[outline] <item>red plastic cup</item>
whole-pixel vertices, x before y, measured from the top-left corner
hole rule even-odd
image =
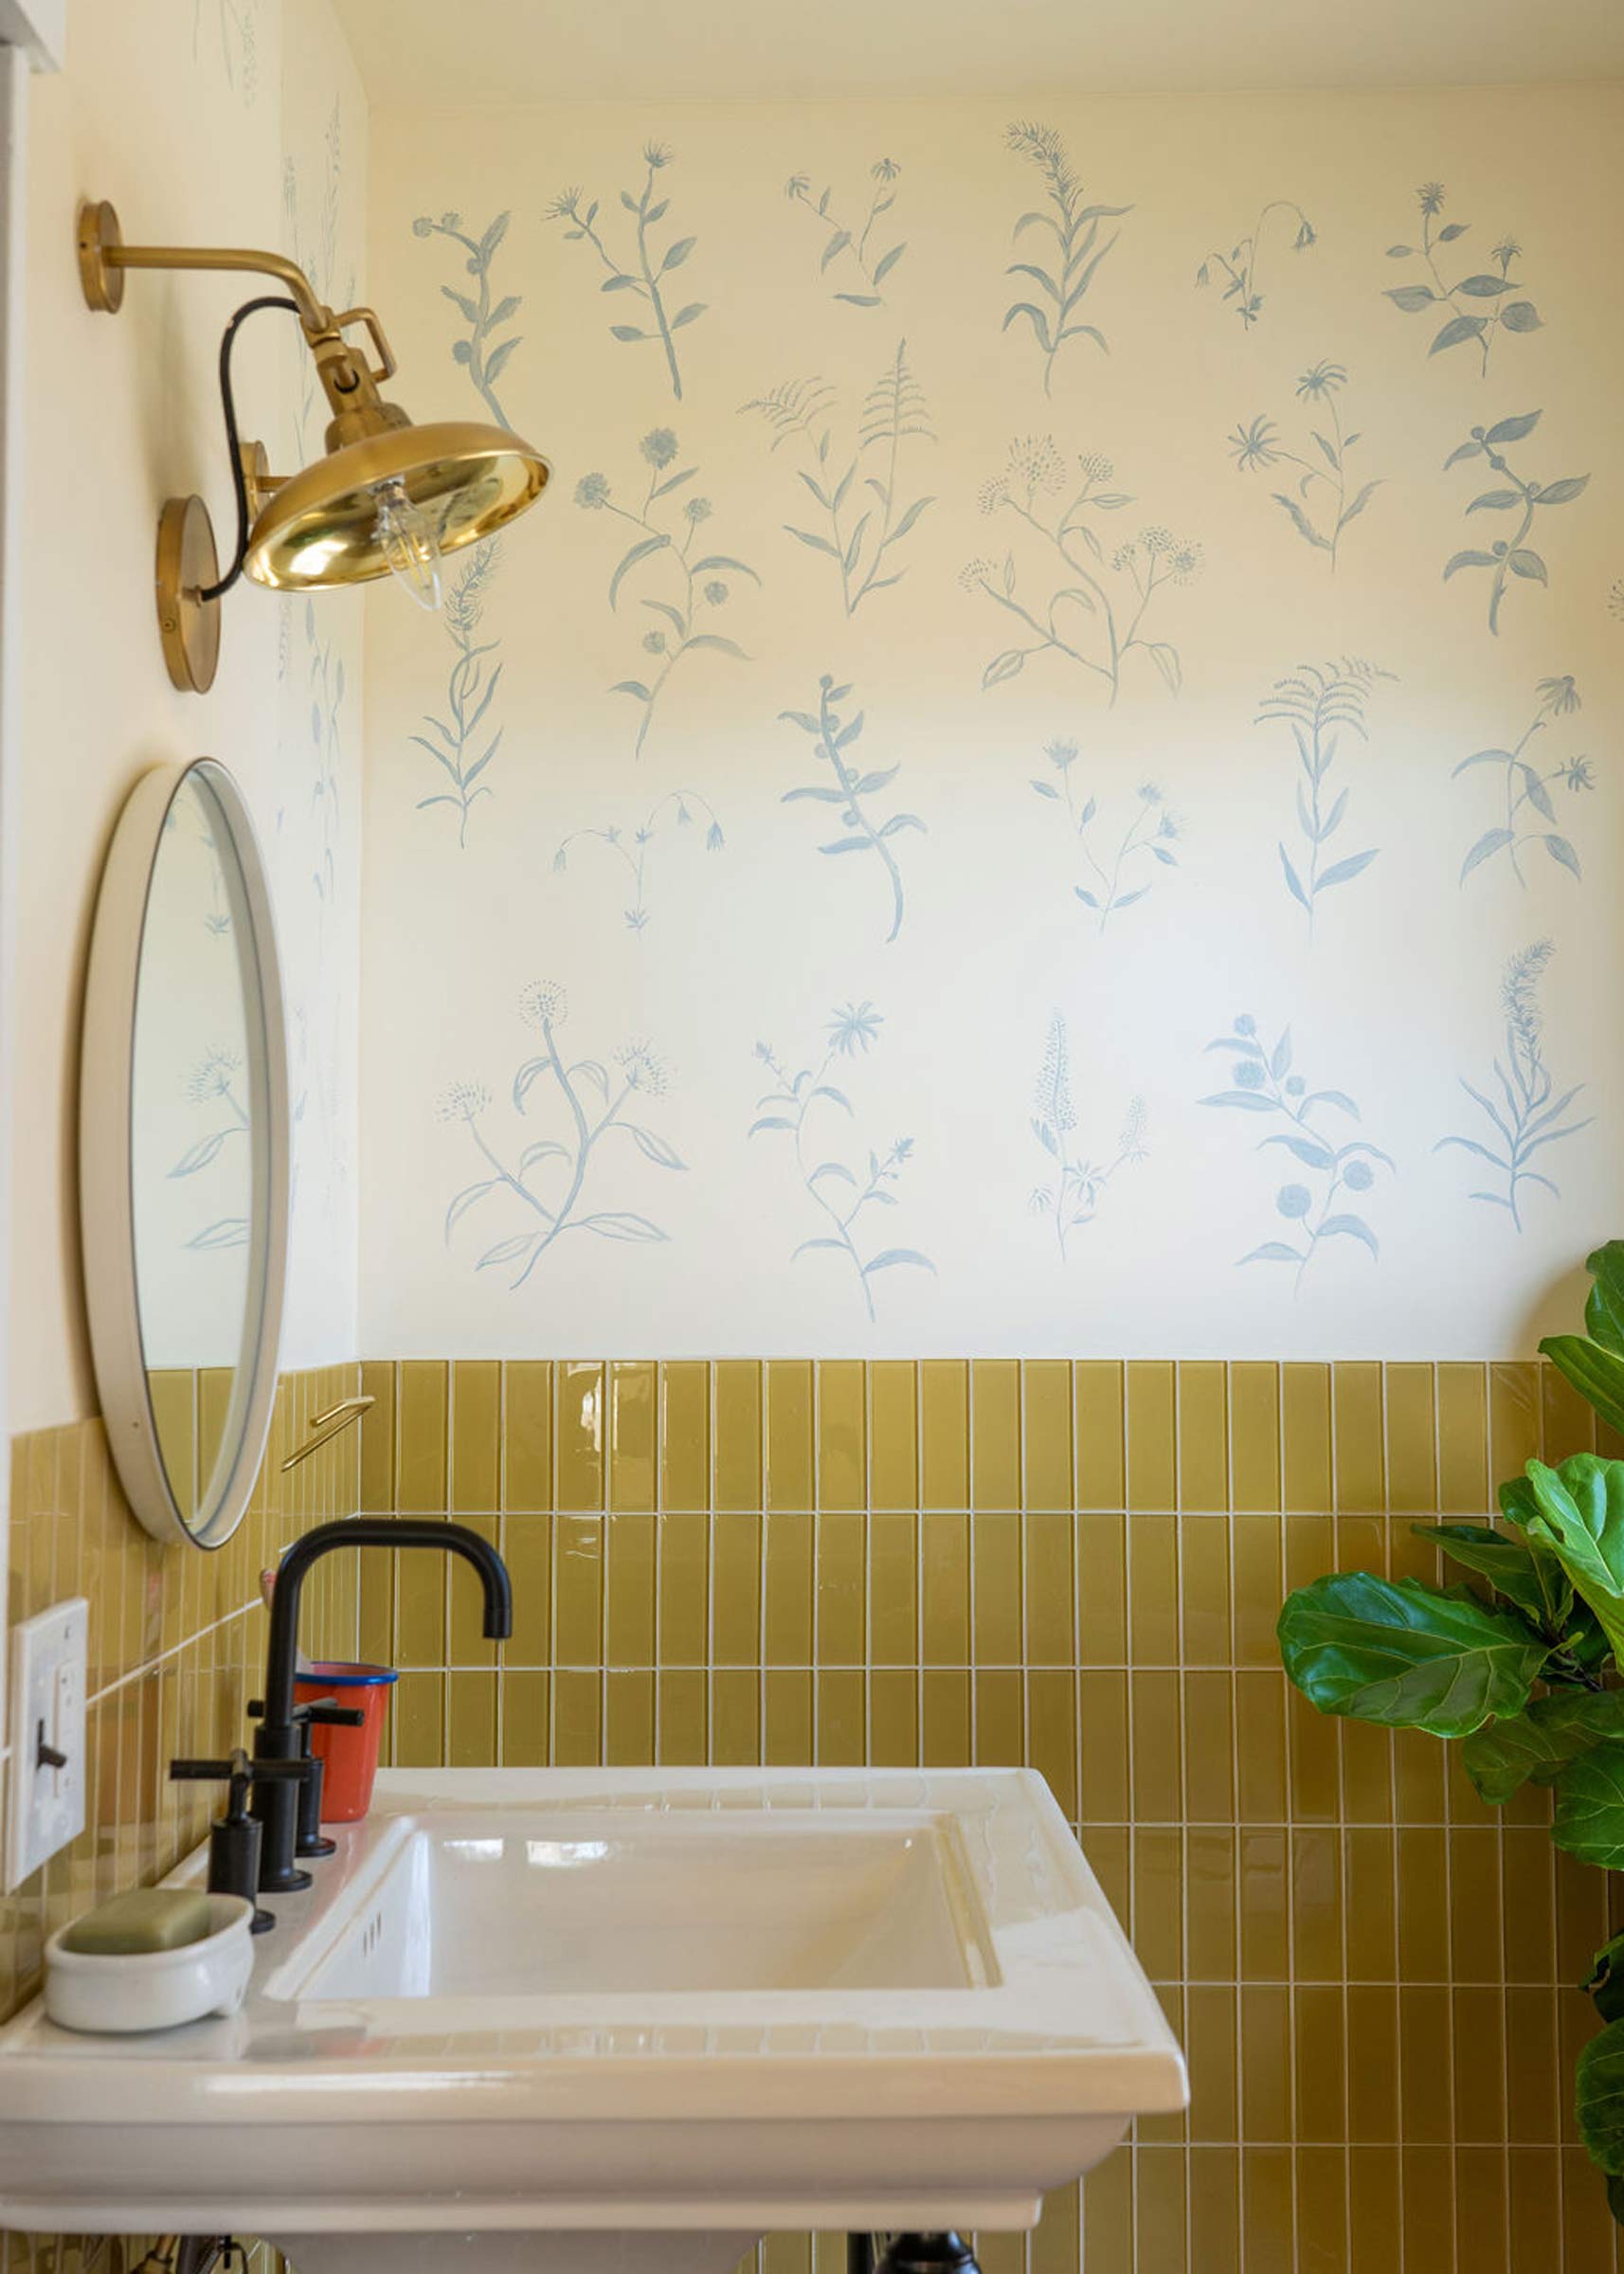
[[[363,1819],[370,1811],[390,1688],[399,1679],[396,1670],[364,1663],[317,1662],[296,1678],[295,1692],[297,1703],[334,1703],[363,1712],[361,1726],[316,1725],[311,1730],[312,1753],[325,1762],[321,1812],[322,1823],[346,1823]]]

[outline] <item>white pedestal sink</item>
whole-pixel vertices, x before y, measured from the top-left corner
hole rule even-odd
[[[151,2037],[98,2039],[56,2030],[36,2004],[0,2034],[0,2226],[33,2230],[262,2234],[284,2249],[299,2274],[421,2274],[454,2258],[479,2274],[563,2268],[720,2274],[764,2231],[813,2228],[875,2231],[1030,2228],[1044,2192],[1087,2171],[1118,2142],[1134,2114],[1177,2110],[1188,2097],[1182,2053],[1047,1786],[1031,1771],[440,1771],[382,1776],[371,1817],[345,1832],[308,1892],[277,1900],[243,2012]],[[199,1853],[174,1878],[201,1878]]]

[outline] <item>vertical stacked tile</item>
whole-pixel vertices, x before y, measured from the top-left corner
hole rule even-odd
[[[166,1771],[172,1757],[218,1755],[244,1738],[245,1699],[259,1687],[265,1633],[257,1575],[313,1523],[355,1510],[359,1451],[352,1434],[284,1476],[280,1460],[307,1434],[310,1416],[354,1390],[355,1368],[336,1366],[287,1376],[280,1383],[264,1462],[244,1525],[218,1552],[161,1546],[139,1528],[123,1499],[99,1419],[27,1434],[12,1439],[7,1619],[10,1625],[63,1598],[83,1594],[90,1603],[86,1829],[81,1838],[0,1902],[0,2016],[14,2011],[39,1988],[44,1942],[57,1927],[99,1899],[162,1876],[201,1838],[219,1800],[207,1786],[170,1784]],[[99,2266],[135,2269],[152,2238],[37,2237],[4,2236],[5,2274]],[[313,1577],[306,1609],[304,1646],[314,1653],[351,1655],[355,1646],[354,1578],[340,1567],[356,1559],[333,1559]],[[192,1483],[220,1420],[219,1384],[204,1375],[168,1385],[172,1428],[193,1448]]]

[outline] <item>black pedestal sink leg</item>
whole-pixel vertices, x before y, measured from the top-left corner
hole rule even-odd
[[[893,2236],[880,2265],[879,2274],[981,2274],[973,2253],[956,2230],[932,2233],[906,2233]],[[848,2253],[854,2241],[858,2238],[849,2239]]]

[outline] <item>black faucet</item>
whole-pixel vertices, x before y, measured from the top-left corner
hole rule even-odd
[[[311,1566],[327,1552],[343,1547],[430,1548],[463,1557],[478,1571],[484,1588],[483,1634],[503,1640],[512,1633],[512,1590],[508,1570],[496,1550],[475,1530],[442,1519],[356,1517],[319,1525],[292,1544],[281,1557],[272,1596],[263,1710],[253,1746],[256,1761],[298,1760],[304,1738],[295,1706],[297,1633],[302,1583]],[[286,1893],[310,1886],[312,1877],[294,1862],[298,1825],[298,1793],[295,1782],[269,1778],[255,1786],[252,1807],[263,1832],[259,1884],[262,1891]]]

